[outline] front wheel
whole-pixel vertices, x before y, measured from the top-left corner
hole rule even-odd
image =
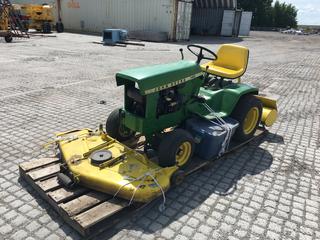
[[[11,43],[13,39],[12,35],[8,35],[4,37],[6,42],[9,43]]]
[[[43,33],[51,33],[51,24],[48,22],[44,22],[42,28]]]
[[[171,132],[165,134],[159,145],[158,151],[159,161],[159,165],[162,167],[166,167],[177,166],[182,169],[186,167],[190,161],[190,160],[193,155],[194,150],[195,146],[194,139],[190,133],[182,129],[176,129]]]
[[[231,116],[233,118],[239,122],[239,125],[233,137],[236,140],[241,142],[246,141],[253,137],[254,134],[261,120],[262,112],[262,105],[261,101],[252,95],[247,95],[243,97],[239,100],[239,101],[232,113]]]
[[[112,111],[110,115],[108,116],[106,124],[106,131],[111,137],[116,139],[121,142],[124,141],[131,139],[134,136],[135,132],[131,130],[124,126],[121,122],[121,118],[120,113],[121,109],[114,109],[116,110]]]

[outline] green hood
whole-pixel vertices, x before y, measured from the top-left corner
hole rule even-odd
[[[149,94],[155,92],[186,82],[202,75],[201,67],[193,61],[187,61],[183,60],[174,63],[157,65],[139,68],[130,69],[128,70],[122,71],[116,74],[117,86],[124,85],[127,81],[131,81],[136,82],[142,95]]]

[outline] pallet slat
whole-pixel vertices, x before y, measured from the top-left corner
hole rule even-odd
[[[37,159],[27,162],[23,163],[19,165],[22,170],[26,171],[26,172],[37,168],[42,167],[46,165],[54,163],[59,162],[59,159],[57,158],[39,158],[41,159]]]
[[[127,206],[127,202],[114,199],[102,203],[93,208],[90,209],[74,217],[73,219],[80,224],[83,228],[87,228],[103,220],[125,208]]]
[[[72,189],[61,188],[48,193],[49,196],[58,204],[69,200],[81,195],[82,194],[89,191],[89,189],[81,187],[76,187],[78,188]]]
[[[44,168],[36,169],[29,172],[26,174],[28,175],[35,181],[42,179],[42,178],[51,176],[59,172],[60,170],[60,164],[53,164],[55,165],[50,165]]]
[[[59,184],[57,176],[50,178],[45,180],[36,182],[37,185],[45,192],[51,191],[56,189],[59,188],[60,184]]]
[[[111,198],[113,196],[105,194],[96,192],[90,192],[66,203],[63,203],[59,205],[67,214],[71,217],[85,211],[94,206],[106,200]]]

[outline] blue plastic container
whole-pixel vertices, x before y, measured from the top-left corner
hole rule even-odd
[[[204,119],[198,118],[193,118],[186,121],[186,128],[193,136],[195,138],[196,144],[195,154],[201,158],[207,160],[217,157],[220,152],[223,143],[225,139],[227,134],[226,130],[217,124],[216,120],[213,120],[213,122]],[[233,135],[236,129],[240,125],[237,121],[231,118],[224,118],[224,120],[228,125],[231,129]]]

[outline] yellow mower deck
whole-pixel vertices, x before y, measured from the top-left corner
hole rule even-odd
[[[177,169],[178,167],[162,168],[142,154],[125,146],[102,132],[95,133],[87,129],[69,133],[58,134],[63,140],[58,141],[59,148],[64,160],[67,164],[69,169],[75,177],[76,181],[81,185],[129,200],[137,202],[148,202],[160,195],[170,187],[170,177]],[[93,164],[90,155],[101,150],[109,150],[112,154],[112,158],[109,160],[100,164]]]
[[[150,202],[132,205],[128,205],[129,201],[114,196],[109,194],[98,192],[84,186],[78,186],[72,189],[68,189],[61,185],[56,176],[60,171],[60,166],[65,163],[55,156],[51,158],[46,158],[38,159],[23,163],[19,165],[20,177],[36,190],[36,191],[60,216],[68,224],[83,236],[91,237],[104,231],[110,228],[123,219],[131,217],[137,211],[151,205],[151,203],[155,203],[157,199],[161,200],[161,196]],[[185,171],[186,175],[192,174],[198,170],[210,166],[216,159],[207,161],[198,158],[194,158],[189,166]],[[243,143],[231,142],[229,149],[222,157],[238,149],[261,136],[267,131],[263,128],[259,128],[256,132],[253,138]],[[143,144],[143,142],[137,140],[125,144],[133,149]]]

